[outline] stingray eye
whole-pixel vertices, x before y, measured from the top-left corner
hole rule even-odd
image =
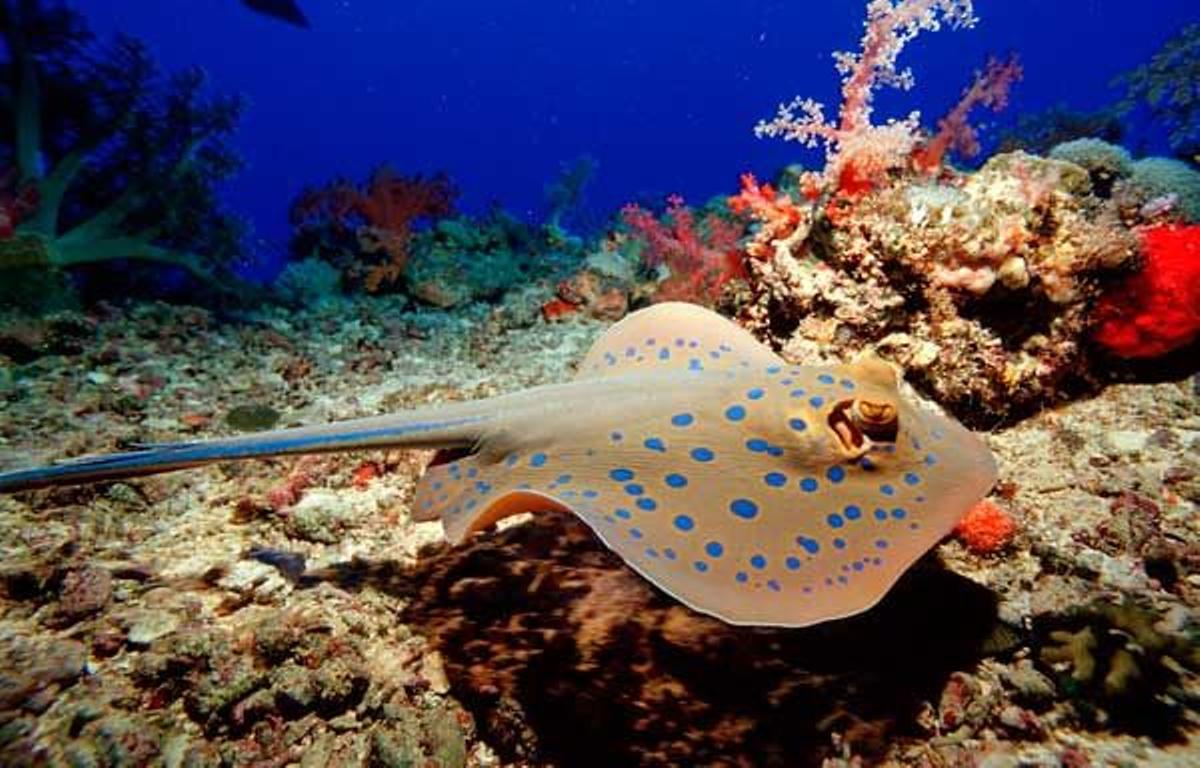
[[[885,402],[874,402],[866,400],[856,400],[850,410],[851,419],[862,432],[874,442],[895,442],[898,431],[898,411],[895,405]]]
[[[828,425],[849,454],[856,456],[866,452],[874,444],[895,442],[898,432],[898,410],[893,403],[864,400],[845,400],[833,405],[828,418]]]

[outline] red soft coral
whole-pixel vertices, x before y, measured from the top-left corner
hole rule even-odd
[[[1095,338],[1100,344],[1118,356],[1128,358],[1150,358],[1162,355],[1190,344],[1200,333],[1200,226],[1157,226],[1141,228],[1138,233],[1143,253],[1143,266],[1119,287],[1101,297],[1095,310],[1096,329]]]
[[[745,275],[743,257],[738,245],[746,227],[709,212],[699,224],[694,213],[678,196],[671,196],[666,214],[660,222],[651,212],[630,203],[622,209],[622,220],[636,238],[642,242],[642,259],[650,267],[666,266],[671,274],[659,285],[654,297],[655,301],[683,300],[710,305],[715,304],[728,281]]]
[[[338,180],[322,188],[305,190],[291,207],[292,224],[299,226],[309,222],[325,222],[336,231],[352,231],[362,252],[368,254],[381,254],[382,258],[374,263],[357,265],[355,277],[360,279],[368,292],[376,292],[385,285],[395,283],[401,276],[407,263],[413,226],[418,220],[443,217],[452,214],[457,191],[444,173],[427,178],[419,174],[405,176],[384,165],[375,171],[364,190],[347,181]]]

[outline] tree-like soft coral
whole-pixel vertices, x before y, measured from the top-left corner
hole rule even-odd
[[[6,58],[0,61],[0,102],[15,119],[0,125],[0,162],[16,167],[21,188],[36,191],[25,199],[35,205],[0,243],[0,268],[56,269],[119,259],[130,259],[179,266],[211,284],[227,284],[228,273],[217,279],[221,267],[240,254],[242,223],[221,210],[214,186],[237,170],[241,163],[224,142],[242,115],[243,101],[235,97],[205,95],[203,74],[197,68],[162,77],[140,42],[123,36],[108,46],[97,45],[78,15],[59,2],[0,0],[0,33]]]
[[[879,86],[889,85],[906,90],[912,87],[914,80],[910,69],[897,69],[897,58],[902,48],[922,31],[939,29],[943,21],[955,27],[969,27],[975,23],[971,0],[900,0],[895,5],[889,0],[872,0],[867,4],[864,36],[858,53],[835,52],[836,67],[842,75],[842,100],[837,123],[828,123],[823,112],[823,105],[812,99],[798,97],[788,104],[781,105],[774,120],[759,122],[755,134],[799,141],[812,148],[822,141],[828,151],[822,184],[834,198],[854,198],[876,188],[889,171],[907,166],[918,141],[919,113],[914,111],[902,120],[878,124],[871,123],[873,91]]]
[[[457,191],[444,173],[427,178],[419,174],[404,176],[385,166],[377,169],[363,188],[339,179],[323,187],[303,191],[293,203],[290,215],[296,234],[293,239],[293,250],[305,255],[315,254],[333,260],[351,281],[374,293],[398,283],[408,263],[414,227],[421,221],[452,215]]]
[[[1190,344],[1200,335],[1200,226],[1164,226],[1143,227],[1138,233],[1143,257],[1142,267],[1118,287],[1101,298],[1095,309],[1096,339],[1102,346],[1118,356],[1129,358],[1157,357]]]
[[[761,259],[771,258],[777,250],[789,248],[807,237],[811,220],[809,209],[799,204],[786,193],[775,189],[771,184],[759,184],[753,174],[747,173],[741,176],[741,191],[736,195],[729,197],[727,201],[731,212],[751,217],[759,226],[758,234],[747,244],[747,255]]]
[[[913,161],[918,168],[927,172],[933,172],[940,168],[947,152],[954,151],[963,156],[973,157],[981,151],[977,130],[966,119],[976,106],[985,106],[994,111],[999,111],[1007,107],[1009,91],[1013,83],[1022,77],[1022,69],[1016,56],[1012,55],[1006,60],[990,59],[984,69],[976,74],[974,81],[963,93],[959,101],[937,124],[937,132],[914,151]]]
[[[668,209],[660,221],[649,211],[633,204],[627,205],[621,212],[623,222],[635,240],[641,244],[643,262],[652,269],[665,268],[669,273],[659,285],[654,297],[655,301],[689,301],[711,306],[717,303],[730,280],[744,276],[744,258],[739,248],[739,241],[745,230],[744,226],[711,212],[698,221],[693,211],[676,195],[668,200]]]

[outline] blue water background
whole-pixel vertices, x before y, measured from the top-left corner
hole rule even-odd
[[[751,127],[794,95],[813,96],[836,116],[839,82],[830,53],[857,49],[866,4],[860,0],[817,2],[770,0],[531,0],[485,3],[461,0],[299,0],[313,27],[303,31],[252,13],[235,0],[76,0],[98,33],[124,32],[143,39],[166,68],[200,64],[216,88],[245,93],[252,103],[235,141],[248,166],[226,189],[230,205],[253,222],[262,277],[277,269],[285,251],[288,203],[300,188],[343,176],[361,180],[383,161],[404,172],[447,170],[462,190],[461,209],[479,213],[495,202],[533,223],[545,216],[544,187],[567,161],[588,154],[599,162],[580,222],[598,221],[627,201],[658,201],[671,192],[694,202],[736,191],[738,174],[748,169],[767,179],[788,162],[820,163],[820,156],[776,140],[756,140]],[[1138,4],[1113,0],[976,0],[977,28],[924,34],[904,51],[900,62],[913,68],[918,84],[913,92],[884,92],[877,102],[877,119],[920,109],[928,126],[947,109],[989,54],[1019,53],[1026,72],[1006,114],[977,116],[995,129],[1012,123],[1017,114],[1062,103],[1081,110],[1100,107],[1120,96],[1108,83],[1113,76],[1143,62],[1184,24],[1200,21],[1197,0],[1151,0]],[[1151,125],[1140,127],[1141,150],[1166,151]]]

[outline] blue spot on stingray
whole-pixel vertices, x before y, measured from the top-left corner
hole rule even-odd
[[[726,409],[725,414],[726,418],[731,421],[739,421],[745,418],[746,412],[744,407],[740,405],[734,405]]]
[[[706,562],[697,560],[693,564],[695,570],[701,573],[707,572],[709,568],[708,564]]]
[[[690,516],[681,514],[676,516],[673,521],[675,528],[683,532],[691,531],[695,526],[695,522]]]
[[[767,581],[767,587],[771,590],[777,592],[781,590],[781,587],[777,580],[771,579]]]
[[[803,388],[798,388],[790,391],[790,397],[797,398],[805,396],[806,392]]]
[[[668,486],[675,488],[680,488],[685,487],[688,483],[687,478],[683,475],[676,473],[672,473],[665,476],[665,481]]]
[[[844,388],[848,390],[853,390],[856,385],[852,380],[848,379],[842,379],[839,384]]]
[[[658,438],[649,438],[644,441],[644,446],[648,449],[658,452],[666,452],[666,447],[662,440]]]
[[[782,370],[781,366],[777,365],[771,365],[765,369],[767,374],[773,375],[778,373]]]
[[[846,541],[841,538],[835,538],[832,543],[835,548],[840,550],[846,548]]]
[[[877,466],[867,457],[863,457],[860,461],[860,465],[863,469],[868,470],[872,470]]]
[[[690,454],[693,459],[699,462],[707,462],[711,461],[716,457],[712,450],[704,447],[698,447],[691,450]]]
[[[898,507],[891,510],[892,517],[898,520],[903,518],[907,515],[907,511],[904,508]]]
[[[782,448],[778,446],[769,446],[767,450],[768,455],[775,457],[782,456],[784,452]]]
[[[787,476],[782,473],[776,472],[769,472],[764,477],[764,481],[769,485],[773,487],[783,487],[787,482]]]
[[[464,506],[468,510],[473,509],[476,505],[477,501],[474,499],[468,499]]]
[[[625,353],[625,357],[632,357],[637,353],[634,347],[631,346],[626,348]]]
[[[836,578],[838,582],[844,585],[848,583],[848,579],[845,575],[840,575]]]
[[[836,529],[844,526],[844,519],[838,513],[832,513],[827,516],[827,522],[829,526]]]
[[[882,521],[887,519],[887,510],[880,508],[876,508],[873,513],[876,519]]]
[[[573,477],[569,474],[562,474],[556,478],[556,482],[560,484],[566,484],[570,482]]]
[[[807,428],[807,424],[802,418],[793,418],[789,420],[788,424],[791,429],[795,431],[805,431]]]
[[[699,346],[699,342],[695,340],[691,340],[688,344],[689,348],[696,348]]]
[[[875,541],[875,547],[879,549],[886,549],[888,546],[888,542],[883,539],[879,539]]]
[[[760,399],[764,396],[765,392],[762,388],[755,387],[751,389],[747,392],[747,397],[751,400],[756,400]]]
[[[803,536],[799,536],[796,540],[799,545],[807,551],[810,555],[814,555],[818,553],[820,549],[820,545],[816,540]]]
[[[641,497],[635,502],[636,506],[645,511],[652,511],[657,508],[657,503],[652,498],[646,497]]]
[[[621,482],[628,481],[634,477],[634,472],[627,468],[617,468],[610,471],[609,476],[614,480]]]
[[[514,453],[508,456],[505,461],[506,466],[511,467],[515,465],[519,460],[518,454]]]
[[[670,357],[670,350],[666,347],[662,347],[659,351],[658,356],[660,360],[668,360]]]
[[[688,368],[689,370],[698,371],[703,370],[701,362],[699,358],[690,358]]]
[[[709,354],[710,358],[716,360],[721,357],[721,353],[717,351],[710,351]]]
[[[817,376],[818,381],[823,384],[830,384],[834,383],[834,377],[826,373],[822,373]]]
[[[631,495],[638,496],[644,493],[644,488],[642,485],[635,483],[631,483],[624,486],[625,492]]]
[[[934,466],[937,462],[936,457],[932,454],[927,454],[924,459],[924,464],[928,466]]]
[[[746,448],[752,452],[764,452],[768,450],[769,444],[766,440],[759,438],[753,438],[746,441]]]
[[[889,496],[894,495],[895,491],[894,487],[889,484],[884,484],[880,486],[880,490],[884,495]]]
[[[672,425],[679,427],[686,427],[692,424],[694,420],[693,414],[687,413],[681,413],[672,416],[671,421]]]
[[[532,487],[530,483],[524,482],[517,485],[516,488],[520,490],[524,490],[529,489]]]
[[[758,513],[758,508],[756,504],[749,499],[739,498],[730,503],[730,510],[736,515],[744,519],[753,519]]]
[[[735,575],[735,580],[740,583],[747,583],[749,576],[746,572],[742,571],[738,571]]]
[[[810,405],[814,408],[820,408],[824,403],[824,398],[820,396],[814,396],[809,399]]]
[[[721,557],[724,553],[724,549],[721,543],[716,541],[711,541],[705,544],[705,551],[710,557],[717,558]]]
[[[764,569],[767,563],[766,558],[760,554],[756,554],[750,558],[750,563],[752,567],[759,570]]]
[[[615,510],[615,515],[622,519],[630,519],[631,513],[628,509],[620,508]]]
[[[652,337],[648,338],[647,338],[645,342],[646,346],[654,346],[656,343],[656,339]]]
[[[641,530],[637,528],[632,528],[628,531],[631,538],[640,539],[644,536]]]
[[[794,380],[790,378],[781,379],[779,383],[783,386],[791,386],[794,382]]]
[[[615,520],[612,516],[608,515],[607,514],[604,518],[605,522],[609,524],[615,524]]]
[[[826,475],[829,480],[834,483],[839,483],[844,480],[846,473],[843,467],[836,465],[831,467],[826,471]]]
[[[676,552],[672,548],[668,547],[663,549],[663,554],[667,559],[672,560],[676,560],[677,556]]]
[[[605,353],[605,359],[608,365],[610,366],[615,364],[616,360],[615,356],[610,353]]]
[[[850,520],[858,520],[861,515],[861,508],[856,505],[847,505],[843,511],[846,518]]]
[[[433,490],[439,490],[443,487],[443,483],[440,481],[435,481],[432,486]]]
[[[920,481],[920,477],[915,473],[909,472],[904,475],[903,479],[906,484],[910,485],[917,485]]]
[[[585,498],[595,498],[599,495],[597,491],[589,489],[583,491],[581,495]]]
[[[623,434],[620,432],[612,432],[610,435],[610,439],[615,442],[619,442],[623,440]]]
[[[852,564],[852,568],[856,571],[861,571],[865,568],[861,561],[857,561]]]
[[[675,346],[682,348],[685,344],[685,340],[682,338],[676,338],[674,342]]]
[[[471,467],[466,474],[467,478],[472,479],[478,475],[478,471],[476,467]]]
[[[542,467],[546,462],[547,458],[544,453],[534,453],[530,459],[530,465],[534,467]]]
[[[818,489],[818,484],[817,480],[811,477],[806,477],[801,479],[799,484],[801,489],[806,492],[814,492]]]
[[[788,556],[785,560],[785,566],[790,570],[798,570],[801,566],[801,562],[798,557],[792,556]]]
[[[653,548],[647,548],[645,551],[645,555],[650,558],[658,558],[659,554],[657,550]]]

